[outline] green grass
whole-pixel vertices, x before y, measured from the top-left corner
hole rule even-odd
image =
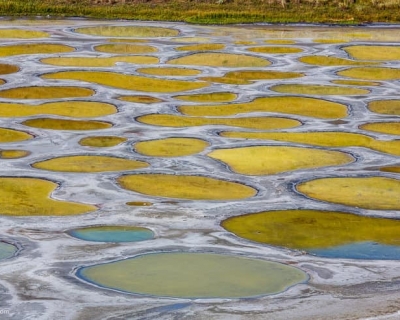
[[[21,17],[38,16],[74,17],[78,16],[95,18],[149,20],[168,21],[182,21],[201,24],[219,24],[263,22],[280,23],[309,22],[348,24],[354,24],[364,22],[400,22],[400,0],[315,0],[286,0],[283,6],[281,0],[175,0],[164,2],[157,0],[146,1],[142,0],[100,0],[96,1],[86,0],[2,0],[0,4],[0,15]]]

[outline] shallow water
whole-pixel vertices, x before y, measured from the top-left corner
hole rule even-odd
[[[17,251],[17,248],[14,246],[8,243],[2,242],[0,242],[0,260],[6,259],[11,257],[14,256]]]
[[[72,236],[79,239],[87,241],[102,242],[135,242],[149,240],[154,238],[154,233],[150,230],[146,228],[141,227],[121,226],[99,226],[97,227],[90,227],[75,229],[68,231],[67,233]]]
[[[156,254],[145,255],[101,265],[88,267],[78,270],[78,276],[95,284],[121,291],[150,295],[186,298],[235,298],[278,293],[297,283],[305,281],[307,277],[305,273],[293,267],[268,261],[223,255],[200,253],[160,253]]]
[[[331,258],[348,259],[383,260],[400,260],[400,246],[395,246],[383,245],[378,243],[372,242],[361,242],[337,247],[322,249],[312,249],[307,251],[311,253],[321,257]]]

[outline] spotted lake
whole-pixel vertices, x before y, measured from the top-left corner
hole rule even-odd
[[[1,20],[0,30],[0,311],[11,319],[379,319],[397,319],[400,308],[400,196],[400,28],[396,26],[335,27],[313,26],[201,26],[173,23],[73,20]]]

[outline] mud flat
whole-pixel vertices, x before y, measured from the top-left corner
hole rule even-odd
[[[8,312],[5,319],[154,319],[339,319],[398,319],[400,307],[400,245],[399,230],[400,208],[400,133],[399,66],[400,30],[398,26],[338,27],[308,26],[201,26],[178,23],[38,19],[1,22],[0,34],[0,144],[0,309]]]

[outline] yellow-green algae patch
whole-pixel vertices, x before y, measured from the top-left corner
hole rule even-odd
[[[151,75],[164,76],[193,76],[197,75],[201,73],[201,71],[196,69],[178,68],[158,67],[160,68],[143,68],[137,69],[137,73],[138,72]]]
[[[239,41],[235,41],[234,44],[241,45],[254,45],[258,43],[254,41],[241,40],[237,40]]]
[[[135,144],[134,148],[137,152],[148,156],[163,157],[176,157],[189,155],[198,153],[204,150],[210,144],[205,141],[200,139],[190,138],[168,138],[164,139],[145,141],[139,142]]]
[[[303,73],[293,72],[266,71],[254,70],[241,70],[239,71],[233,71],[227,72],[224,76],[224,77],[229,78],[234,78],[248,80],[260,80],[281,79],[286,79],[302,77],[305,75]]]
[[[366,68],[358,67],[360,68],[351,68],[341,71],[337,73],[338,75],[353,78],[364,80],[396,80],[400,79],[400,69],[372,67]]]
[[[330,56],[319,56],[315,55],[313,56],[304,56],[300,58],[299,57],[299,61],[305,63],[313,65],[326,66],[341,66],[362,65],[375,65],[380,63],[374,62],[364,62],[341,58]]]
[[[381,100],[377,101],[373,101],[368,104],[368,108],[372,111],[376,113],[382,114],[393,115],[400,115],[400,100]]]
[[[308,280],[307,275],[299,269],[279,263],[256,259],[217,254],[203,253],[164,253],[148,254],[114,262],[80,268],[77,273],[78,277],[102,287],[109,288],[120,291],[153,296],[164,296],[180,298],[237,298],[279,293],[296,284]]]
[[[364,147],[390,154],[396,155],[400,155],[400,140],[384,141],[376,140],[368,136],[360,134],[345,132],[222,132],[220,135],[224,137],[233,138],[282,141],[296,143],[326,147]]]
[[[288,114],[293,114],[318,118],[342,118],[348,116],[348,110],[346,106],[342,104],[319,99],[291,96],[283,96],[279,97],[267,97],[257,98],[250,102],[234,104],[199,106],[183,106],[179,107],[179,111],[187,115],[196,116],[224,116],[254,112],[274,112]]]
[[[100,148],[107,147],[111,147],[116,146],[126,141],[127,139],[122,137],[114,136],[90,136],[92,137],[88,137],[82,138],[79,142],[79,144],[83,146],[96,147]]]
[[[328,44],[345,43],[349,41],[350,40],[342,39],[314,39],[313,42],[317,43]]]
[[[60,216],[80,214],[86,213],[97,209],[96,206],[79,203],[55,200],[50,198],[51,194],[58,186],[58,184],[43,179],[14,177],[0,177],[0,215],[19,216]]]
[[[205,51],[222,50],[226,47],[225,46],[224,44],[211,43],[208,43],[204,44],[198,44],[183,46],[176,48],[176,50],[183,51]]]
[[[365,81],[355,80],[332,80],[331,82],[335,84],[345,85],[360,86],[379,86],[382,84],[378,82]]]
[[[29,151],[21,150],[1,150],[0,148],[0,159],[16,159],[25,157],[29,155],[30,153]]]
[[[0,29],[0,38],[22,39],[45,38],[49,37],[51,36],[47,32],[30,30],[18,29]]]
[[[145,39],[132,39],[126,38],[128,39],[115,38],[112,38],[108,39],[108,42],[119,43],[123,42],[134,43],[143,43],[148,41]]]
[[[301,125],[301,122],[293,119],[270,117],[256,117],[234,118],[215,118],[193,117],[188,117],[175,115],[161,114],[152,114],[148,115],[137,117],[137,121],[147,124],[170,127],[186,127],[210,125],[222,125],[246,128],[262,130],[271,130],[293,128]]]
[[[28,54],[45,54],[60,53],[64,53],[71,52],[75,50],[74,48],[66,45],[56,44],[46,44],[24,44],[14,45],[0,46],[0,57],[4,57],[8,56]]]
[[[303,51],[301,48],[285,46],[283,47],[270,46],[266,46],[264,47],[255,47],[247,49],[249,51],[258,53],[277,54],[285,54],[298,53]]]
[[[55,102],[38,105],[31,105],[11,103],[0,103],[0,117],[22,117],[36,115],[47,114],[71,117],[82,118],[99,117],[117,113],[117,108],[111,104],[98,102],[82,101],[63,101],[61,102]]]
[[[319,95],[365,95],[369,93],[369,90],[357,88],[340,86],[322,85],[293,84],[284,84],[280,85],[272,86],[270,89],[277,92],[284,93],[298,94]]]
[[[157,48],[153,47],[154,46],[141,45],[131,44],[118,43],[114,44],[106,44],[95,46],[95,51],[108,53],[121,54],[136,54],[153,53],[158,51]]]
[[[362,242],[371,241],[391,245],[399,245],[400,239],[400,221],[392,219],[379,218],[362,216],[342,212],[311,210],[280,210],[278,211],[267,211],[235,217],[229,218],[225,220],[221,223],[222,227],[240,237],[249,240],[270,245],[302,250],[326,248],[340,246],[357,242]]]
[[[106,156],[84,155],[86,156],[72,156],[60,157],[34,163],[32,167],[39,169],[52,171],[65,172],[84,172],[89,173],[96,172],[125,171],[139,169],[147,167],[149,165],[145,162],[126,159]]]
[[[152,196],[183,199],[198,200],[233,200],[249,198],[256,195],[257,191],[251,187],[238,183],[201,176],[174,175],[156,174],[139,174],[135,175],[128,175],[122,176],[117,180],[123,188],[136,192]]]
[[[150,202],[138,201],[129,201],[131,202],[127,202],[126,205],[133,206],[151,206],[154,204]]]
[[[146,64],[155,64],[159,63],[159,59],[155,57],[149,56],[119,56],[115,57],[65,57],[45,58],[40,61],[46,64],[60,66],[65,66],[88,67],[111,67],[118,63]]]
[[[16,130],[4,128],[0,128],[0,143],[16,142],[21,141],[28,140],[33,138],[33,136],[25,132]]]
[[[57,86],[52,87],[50,86],[34,86],[30,87],[19,87],[0,91],[0,98],[17,99],[55,99],[64,98],[83,97],[87,97],[92,95],[95,93],[94,90],[86,88],[67,86],[69,87]]]
[[[357,46],[349,46],[343,49],[351,56],[356,59],[365,60],[390,61],[395,60],[400,60],[400,46],[380,46],[362,45]]]
[[[55,79],[76,80],[89,82],[127,90],[151,92],[176,92],[199,89],[208,86],[209,84],[205,82],[186,81],[165,79],[159,79],[111,72],[81,71],[66,71],[43,75],[43,79]]]
[[[203,77],[199,79],[212,82],[240,85],[245,84],[250,84],[254,81],[261,80],[284,79],[298,78],[304,76],[304,74],[295,72],[264,71],[246,70],[239,71],[232,71],[227,73],[222,77]]]
[[[400,180],[389,178],[374,176],[376,177],[356,177],[334,178],[325,178],[313,180],[301,183],[296,186],[297,190],[308,197],[318,200],[373,210],[400,210]]]
[[[215,67],[230,67],[234,68],[243,67],[264,67],[272,64],[267,60],[263,58],[243,54],[223,53],[196,53],[186,56],[170,60],[167,63],[171,64],[184,65],[214,66]]]
[[[197,78],[200,80],[217,83],[227,84],[238,85],[242,85],[251,84],[252,82],[247,80],[235,78],[219,77],[199,77],[201,78]]]
[[[263,42],[270,44],[280,44],[284,45],[295,44],[295,41],[291,40],[279,39],[269,39],[271,40],[266,40]]]
[[[174,29],[170,28],[166,28],[146,26],[98,26],[96,27],[89,27],[79,28],[75,29],[75,32],[94,36],[111,37],[125,37],[142,38],[165,37],[174,37],[179,35],[179,30]]]
[[[195,43],[199,43],[210,42],[210,38],[200,37],[181,37],[172,39],[171,40],[175,42],[189,43],[191,42]]]
[[[391,166],[387,167],[384,167],[380,169],[381,171],[386,172],[396,173],[400,173],[400,166]]]
[[[182,101],[199,102],[229,102],[235,100],[237,96],[238,95],[233,93],[227,92],[214,92],[212,93],[195,94],[191,95],[184,95],[174,96],[175,99],[184,100]]]
[[[227,149],[220,149],[210,152],[208,156],[221,161],[228,165],[232,171],[242,174],[249,175],[261,175],[276,174],[289,171],[347,164],[354,161],[353,157],[345,153],[336,151],[331,151],[309,148],[279,146],[253,146]]]
[[[16,65],[4,64],[0,64],[0,73],[1,75],[10,74],[14,73],[19,71],[19,67],[15,66]]]
[[[99,121],[89,121],[73,120],[65,119],[43,118],[38,118],[34,119],[30,119],[21,123],[24,125],[32,127],[44,129],[59,130],[97,130],[110,128],[112,125],[111,123]]]
[[[118,98],[119,100],[137,103],[150,104],[154,103],[163,102],[163,100],[155,97],[143,95],[137,95],[135,96],[122,96]]]
[[[365,130],[381,133],[388,134],[396,135],[400,135],[400,122],[373,122],[375,123],[370,123],[364,124],[359,127],[360,129]]]

